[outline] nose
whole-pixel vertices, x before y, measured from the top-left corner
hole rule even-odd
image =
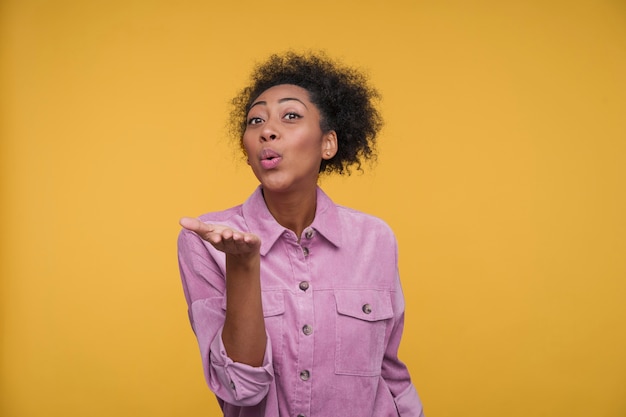
[[[279,135],[277,130],[273,125],[272,123],[268,122],[266,122],[263,127],[261,131],[261,135],[260,137],[261,141],[269,141],[277,139]]]

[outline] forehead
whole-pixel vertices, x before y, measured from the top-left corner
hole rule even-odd
[[[290,84],[281,84],[269,88],[262,92],[257,98],[252,101],[252,104],[262,101],[268,102],[277,101],[286,98],[295,98],[307,104],[311,103],[309,91],[299,86]]]

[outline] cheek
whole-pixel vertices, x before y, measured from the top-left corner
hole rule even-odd
[[[312,159],[316,159],[321,156],[322,142],[321,136],[315,135],[308,135],[307,137],[303,137],[302,141],[300,143],[300,149],[304,154],[309,155]]]
[[[249,163],[249,158],[252,153],[253,153],[252,142],[245,134],[241,140],[241,145],[248,161]]]

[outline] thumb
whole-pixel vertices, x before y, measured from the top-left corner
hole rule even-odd
[[[182,227],[191,231],[197,232],[203,229],[206,225],[198,219],[196,218],[186,217],[184,217],[179,220],[179,223]]]

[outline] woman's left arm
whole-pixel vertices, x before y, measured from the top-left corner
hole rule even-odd
[[[422,404],[419,396],[413,384],[408,370],[406,366],[398,357],[398,352],[404,328],[405,306],[405,302],[398,270],[398,252],[397,243],[394,237],[395,261],[394,291],[392,291],[392,302],[394,314],[393,324],[384,355],[382,366],[381,374],[392,394],[400,417],[424,417]]]

